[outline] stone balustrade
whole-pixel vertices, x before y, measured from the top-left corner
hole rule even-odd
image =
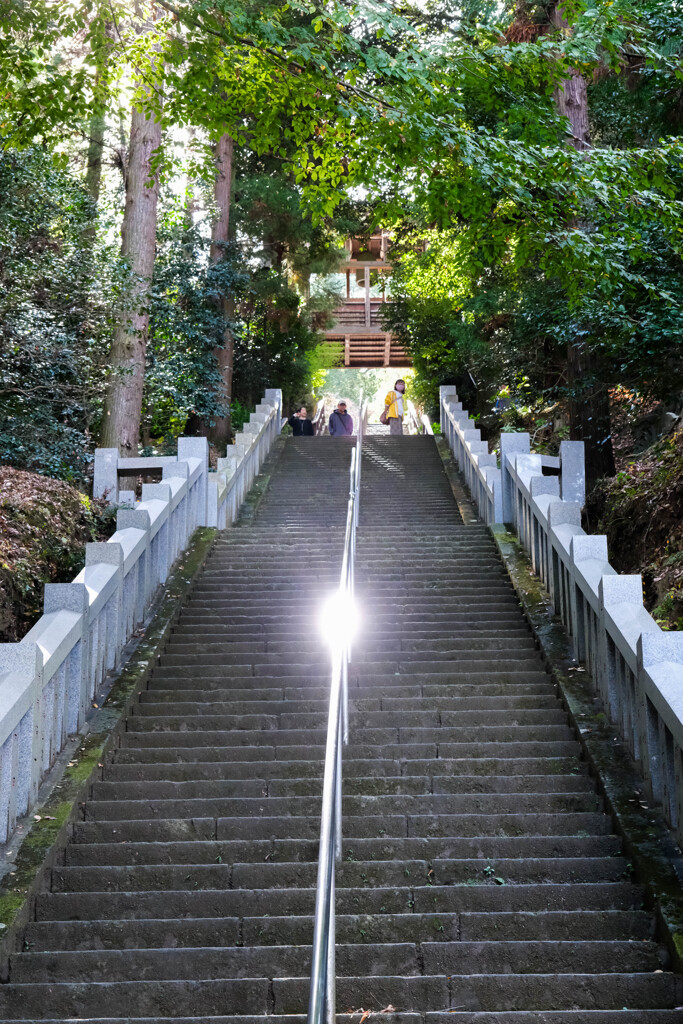
[[[584,442],[561,442],[559,459],[531,453],[529,433],[502,433],[500,461],[489,449],[459,401],[454,387],[441,387],[441,429],[464,476],[481,518],[494,529],[497,523],[513,526],[534,570],[542,580],[572,640],[575,659],[589,670],[593,685],[650,788],[650,799],[661,804],[668,822],[683,841],[683,633],[662,631],[644,607],[641,575],[619,575],[609,563],[606,536],[587,535],[581,526],[581,512],[585,498]]]
[[[225,527],[234,522],[244,498],[280,430],[282,401],[280,390],[269,390],[214,473],[208,469],[208,444],[205,438],[179,437],[176,457],[121,458],[117,449],[98,449],[95,457],[94,494],[118,505],[117,530],[107,542],[86,544],[85,566],[71,583],[46,585],[43,616],[19,643],[0,645],[0,842],[5,842],[14,830],[17,818],[29,813],[35,803],[40,785],[71,736],[84,730],[89,709],[106,676],[120,665],[123,649],[144,620],[174,563],[187,547],[197,526]],[[134,492],[120,489],[118,477],[161,470],[161,482],[143,484],[141,500],[136,502]]]

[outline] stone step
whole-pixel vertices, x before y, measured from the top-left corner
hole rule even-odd
[[[338,914],[357,914],[362,907],[363,914],[436,914],[474,912],[479,913],[519,913],[582,911],[641,910],[644,897],[642,890],[627,881],[578,883],[568,882],[558,883],[503,885],[414,886],[407,888],[341,889],[337,895]],[[273,890],[202,890],[187,889],[143,892],[87,892],[41,893],[36,897],[36,921],[180,919],[206,917],[262,917],[273,913]],[[314,910],[315,888],[277,890],[277,910],[280,915],[310,917]]]
[[[442,759],[416,761],[392,759],[346,759],[344,763],[344,784],[348,791],[348,782],[358,777],[377,778],[418,775],[449,777],[456,775],[463,780],[463,791],[476,792],[561,792],[567,789],[593,789],[593,783],[588,778],[587,764],[581,763],[579,770],[572,759],[518,759],[506,761],[482,759],[480,765],[466,758],[459,761]],[[264,761],[256,767],[252,761],[201,761],[193,762],[129,763],[121,761],[117,750],[112,761],[106,762],[106,781],[184,781],[194,779],[289,779],[300,780],[322,778],[323,761]],[[473,773],[478,766],[479,774]]]
[[[387,1005],[393,997],[397,1006],[428,1011],[447,1007],[473,1009],[508,1010],[512,1007],[520,1009],[552,1009],[560,1005],[592,1009],[641,1008],[672,1008],[681,1004],[682,980],[669,974],[614,973],[604,974],[574,974],[566,975],[546,974],[533,975],[519,974],[452,976],[437,976],[418,978],[393,978],[365,977],[340,979],[337,989],[338,1006]],[[274,1010],[280,1013],[297,1012],[306,1002],[308,979],[277,979],[273,982]]]
[[[89,820],[131,820],[150,817],[252,817],[256,823],[263,817],[304,817],[320,814],[320,798],[316,796],[267,796],[223,797],[211,792],[213,783],[188,783],[192,789],[201,788],[210,795],[200,797],[182,796],[183,783],[150,783],[150,793],[146,797],[115,795],[111,798],[100,798],[96,796],[87,803],[85,812]],[[481,793],[473,794],[449,793],[420,795],[342,795],[342,812],[349,816],[394,814],[449,816],[467,814],[500,815],[519,814],[571,814],[597,812],[603,803],[596,793],[563,794],[549,793],[532,794],[496,793]],[[154,796],[153,786],[172,785],[174,796]],[[111,783],[117,787],[139,786],[137,783]],[[107,783],[95,783],[96,786],[107,787]]]
[[[131,708],[132,715],[163,715],[169,711],[180,708],[191,713],[228,713],[236,715],[326,714],[328,704],[323,687],[315,693],[300,691],[298,696],[283,697],[284,687],[274,697],[265,690],[263,698],[246,688],[236,691],[229,689],[202,690],[198,685],[196,689],[151,689],[141,694],[139,703]],[[354,714],[383,712],[389,716],[400,714],[415,716],[419,713],[458,712],[499,714],[507,712],[537,712],[559,710],[558,698],[546,688],[546,693],[514,696],[508,694],[476,697],[446,696],[442,690],[439,695],[425,695],[421,686],[407,689],[406,695],[389,690],[386,695],[360,695],[356,686],[349,689],[349,711]],[[423,712],[417,712],[416,707],[424,708]]]
[[[449,687],[447,692],[441,687],[428,687],[423,684],[386,686],[366,684],[362,688],[352,677],[349,689],[350,708],[370,710],[416,708],[423,700],[429,700],[429,706],[445,710],[460,708],[474,710],[481,705],[476,702],[481,699],[483,707],[518,708],[539,708],[558,706],[557,696],[549,681],[542,684],[483,684],[478,687],[465,685]],[[175,701],[206,701],[229,702],[236,712],[253,713],[261,706],[261,710],[276,712],[297,706],[314,712],[327,705],[329,698],[329,687],[293,687],[289,685],[265,688],[253,686],[203,689],[203,680],[197,680],[191,688],[165,688],[155,685],[140,694],[140,704],[162,704]]]
[[[449,582],[469,584],[479,578],[488,580],[509,582],[501,562],[495,562],[483,550],[480,555],[458,555],[421,557],[419,567],[406,566],[399,568],[389,556],[382,558],[363,557],[357,564],[357,582],[362,592],[376,583],[390,581],[414,583],[424,587],[432,573],[438,572],[439,578]],[[336,550],[316,558],[305,552],[283,559],[274,555],[268,559],[268,586],[286,584],[293,579],[299,581],[328,579],[338,583],[339,575],[337,563],[340,551]],[[249,582],[255,586],[263,587],[263,558],[260,553],[251,558],[216,560],[210,560],[197,585],[218,588],[225,583],[238,583]]]
[[[493,860],[532,857],[546,858],[613,857],[621,853],[621,841],[615,836],[550,837],[491,837],[436,839],[348,839],[344,841],[342,858],[349,862],[425,859],[432,864],[441,859],[480,858],[488,863]],[[83,823],[79,823],[72,842],[64,853],[66,866],[86,865],[169,864],[178,865],[187,864],[291,862],[317,862],[318,840],[277,840],[215,841],[211,840],[101,843],[88,841]]]
[[[616,959],[623,973],[663,970],[666,965],[664,954],[655,943],[630,941],[527,941],[521,942],[423,942],[419,952],[415,943],[337,943],[335,963],[338,978],[363,975],[376,976],[391,972],[404,978],[421,975],[461,974],[466,966],[476,975],[608,974]],[[294,977],[309,974],[311,966],[311,946],[270,946],[138,949],[134,958],[121,949],[33,952],[12,955],[9,959],[10,984],[99,981],[196,980]]]
[[[178,702],[174,704],[142,704],[134,708],[127,722],[128,731],[193,730],[206,728],[212,730],[283,730],[309,729],[312,733],[324,730],[327,723],[327,711],[310,712],[294,710],[277,713],[241,714],[232,712],[232,703]],[[406,723],[410,722],[412,730],[423,729],[446,729],[455,728],[471,730],[473,734],[480,729],[513,728],[523,722],[526,729],[538,727],[567,728],[567,713],[559,707],[548,708],[456,710],[429,709],[430,699],[424,699],[425,710],[376,711],[349,709],[349,728],[359,735],[369,729],[400,729],[403,734]]]
[[[391,655],[394,651],[409,652],[442,652],[485,651],[489,652],[536,651],[536,644],[529,634],[511,635],[504,638],[497,636],[483,637],[474,631],[465,637],[460,631],[457,636],[432,637],[427,639],[409,638],[398,639],[361,636],[354,644],[354,651],[373,652]],[[250,638],[236,639],[228,641],[216,638],[206,641],[171,639],[164,650],[165,657],[179,655],[230,655],[243,652],[285,655],[308,654],[322,654],[327,658],[328,654],[321,639],[315,637],[284,640],[277,640],[263,636],[255,636]]]
[[[568,726],[508,726],[478,726],[474,728],[413,728],[357,729],[357,738],[361,750],[377,745],[432,748],[435,757],[438,744],[440,757],[464,757],[466,749],[474,750],[473,756],[480,756],[481,744],[508,746],[510,755],[534,756],[538,752],[562,757],[575,735]],[[197,722],[197,728],[174,728],[172,724],[153,720],[135,718],[128,720],[129,731],[121,736],[121,747],[214,747],[228,743],[233,753],[224,760],[240,760],[237,748],[258,746],[294,749],[295,756],[301,757],[301,746],[306,742],[305,730],[225,729],[223,721],[209,718],[205,729]],[[311,746],[307,752],[311,757],[321,756],[324,740],[324,730],[308,730],[308,739]],[[320,747],[321,751],[311,752],[314,746]],[[405,756],[410,756],[410,749],[406,749]],[[148,727],[140,727],[147,720]],[[544,740],[536,740],[540,734]],[[220,726],[210,730],[211,725]]]
[[[290,977],[311,974],[311,946],[233,947],[137,949],[134,957],[121,950],[88,950],[27,953],[11,956],[9,968],[10,982],[19,984],[60,982],[117,981],[197,980]],[[417,947],[412,943],[395,943],[384,944],[336,945],[336,969],[339,976],[356,976],[368,969],[371,974],[389,971],[398,975],[409,976],[418,974]]]
[[[472,942],[521,939],[561,941],[652,940],[653,926],[651,916],[641,911],[571,911],[564,913],[546,912],[510,914],[502,913],[425,914],[337,915],[336,934],[340,943],[459,941]],[[313,926],[311,916],[289,917],[201,918],[178,921],[150,920],[136,922],[135,937],[138,949],[213,946],[235,947],[240,941],[246,946],[311,945]],[[114,921],[82,921],[32,922],[25,933],[31,951],[66,950],[126,949],[130,942],[130,926],[126,920]]]
[[[487,620],[497,613],[510,613],[515,609],[519,610],[519,601],[510,588],[500,586],[493,588],[474,589],[469,593],[461,593],[456,590],[452,593],[436,593],[436,587],[420,594],[420,607],[424,609],[425,616],[434,615],[444,616],[455,613],[475,615],[478,619]],[[252,616],[258,621],[259,614],[274,616],[282,611],[285,616],[292,606],[292,596],[285,594],[270,594],[260,590],[255,593],[241,595],[238,603],[231,594],[195,595],[191,598],[188,607],[189,615],[231,615],[239,607],[239,614]],[[416,593],[414,587],[396,594],[395,613],[398,618],[414,613]],[[302,597],[295,616],[308,615],[310,623],[310,609],[318,604],[310,597]],[[374,599],[380,601],[384,595],[379,592]]]
[[[382,661],[358,648],[353,650],[352,671],[400,672],[404,668],[427,672],[430,664],[434,664],[434,671],[439,672],[439,665],[455,662],[465,670],[470,667],[477,671],[485,663],[493,675],[498,667],[520,671],[538,671],[541,660],[531,644],[526,644],[518,649],[480,649],[454,646],[449,649],[436,651],[433,660],[425,662],[425,652],[417,650],[395,651],[393,657],[388,654]],[[295,661],[290,656],[285,665],[281,654],[250,650],[247,654],[205,650],[199,647],[187,653],[172,649],[161,655],[159,663],[162,670],[183,667],[208,669],[212,666],[220,666],[230,671],[231,675],[245,674],[244,667],[250,668],[249,674],[262,674],[269,665],[273,670],[270,674],[290,674],[298,668],[302,670],[318,666],[321,673],[329,670],[329,653],[317,643],[311,653],[299,652]]]
[[[176,735],[176,743],[158,742],[168,738],[168,733],[155,737],[150,733],[123,735],[116,756],[118,763],[185,763],[199,761],[205,762],[290,761],[300,760],[304,753],[318,764],[324,762],[324,746],[311,745],[303,751],[300,745],[274,745],[277,736],[269,737],[271,745],[247,746],[219,746],[225,739],[225,734],[219,734],[214,745],[181,747],[177,741],[180,734]],[[533,758],[555,761],[559,758],[579,758],[581,751],[579,743],[574,740],[562,743],[542,741],[520,742],[488,742],[386,744],[382,752],[388,757],[412,759],[439,759],[459,761],[470,759],[470,772],[486,774],[492,762],[504,758],[514,760]],[[345,757],[366,759],[372,756],[373,744],[353,744],[345,749]]]
[[[520,813],[527,812],[536,800],[539,811],[592,809],[602,805],[589,780],[581,787],[581,777],[571,777],[562,785],[546,785],[543,776],[539,785],[534,786],[532,778],[522,785],[520,776],[500,785],[495,785],[496,780],[488,780],[488,784],[475,788],[467,779],[444,776],[412,776],[402,777],[350,777],[343,782],[343,795],[348,798],[409,797],[408,810],[418,806],[431,807],[435,801],[430,798],[441,796],[458,797],[457,801],[443,801],[448,808],[489,809],[494,805],[503,813],[513,808]],[[322,779],[237,779],[179,780],[109,781],[107,771],[104,780],[92,785],[91,800],[129,800],[230,799],[265,799],[270,805],[273,800],[318,799],[322,793]],[[391,802],[389,811],[397,805]]]
[[[424,691],[427,695],[436,694],[439,687],[448,687],[449,692],[457,687],[496,686],[500,688],[512,684],[515,693],[520,685],[541,685],[550,693],[553,684],[550,675],[542,667],[533,672],[523,671],[460,671],[452,664],[449,671],[424,672],[403,670],[390,673],[359,671],[352,666],[349,675],[349,686],[367,690],[370,695],[374,689],[411,686],[432,687],[431,691]],[[201,689],[224,689],[229,681],[231,689],[242,689],[252,686],[256,689],[277,687],[300,688],[307,686],[321,688],[327,684],[329,693],[329,673],[309,671],[300,665],[298,677],[293,680],[290,675],[281,675],[235,676],[233,672],[227,673],[214,666],[201,672]],[[180,669],[160,669],[155,672],[154,678],[155,684],[164,689],[185,688],[198,677],[186,668]]]
[[[537,1011],[503,1011],[481,1012],[477,1011],[469,1012],[456,1011],[445,1014],[437,1012],[427,1012],[424,1016],[424,1024],[680,1024],[680,1008],[656,1010],[622,1008],[616,1010],[584,1009],[564,1011],[543,1010]]]
[[[345,834],[355,842],[363,838],[449,838],[454,835],[465,837],[498,836],[572,836],[578,833],[603,836],[610,834],[609,819],[603,814],[590,812],[566,813],[555,814],[470,814],[442,815],[439,822],[431,816],[411,815],[379,815],[345,816]],[[170,838],[239,839],[304,838],[317,840],[319,833],[319,817],[290,816],[283,818],[221,818],[193,816],[189,835],[183,818],[170,817],[171,808],[161,804],[167,815],[159,813],[158,817],[118,818],[111,820],[89,817],[86,822],[100,827],[101,842],[165,840],[166,835]],[[78,822],[73,829],[84,827]]]
[[[416,1012],[391,1013],[391,1024],[680,1024],[680,1010],[626,1010],[595,1010],[585,1009],[565,1011],[513,1011],[471,1012],[449,1011],[448,1015],[435,1011],[424,1014]],[[255,1017],[246,1015],[234,1016],[188,1017],[126,1017],[126,1024],[192,1024],[306,1024],[306,1016],[293,1014],[285,1016],[268,1015]],[[336,1024],[358,1024],[362,1015],[359,1011],[352,1014],[337,1014]],[[88,1017],[89,1024],[114,1024],[122,1018],[103,1017]],[[53,1024],[72,1024],[74,1018],[56,1020]],[[38,1024],[35,1019],[24,1024]],[[375,1010],[371,1016],[383,1012]]]
[[[337,866],[337,889],[385,885],[499,885],[523,883],[620,881],[626,874],[626,860],[617,856],[605,858],[583,856],[575,858],[566,857],[505,859],[497,857],[492,864],[476,859],[420,861],[390,861],[344,862]],[[254,863],[93,865],[62,866],[53,868],[51,882],[53,892],[70,892],[127,891],[132,892],[192,889],[281,889],[314,887],[317,875],[317,863],[310,862]]]
[[[487,670],[482,662],[439,662],[432,673],[425,670],[425,663],[389,665],[385,663],[350,667],[349,683],[352,687],[356,682],[367,686],[373,683],[384,685],[428,684],[445,686],[481,683],[487,684],[522,683],[551,683],[550,675],[539,664],[531,671],[522,667],[495,668]],[[262,666],[232,667],[210,666],[201,669],[202,688],[210,688],[219,682],[223,689],[228,681],[243,688],[250,685],[247,680],[255,679],[254,686],[263,687],[288,685],[303,686],[309,683],[320,687],[329,682],[330,673],[322,670],[322,666],[310,668],[306,665]],[[189,680],[197,679],[197,670],[192,665],[159,669],[154,678],[165,688],[170,688],[178,682],[186,689]],[[394,670],[387,673],[387,667]]]
[[[447,624],[440,628],[411,628],[409,637],[397,624],[392,629],[385,623],[374,622],[368,613],[364,619],[362,635],[365,643],[376,642],[385,643],[401,641],[426,644],[443,641],[455,636],[462,641],[469,638],[481,640],[512,639],[529,639],[529,633],[526,625],[519,623],[458,623],[455,627]],[[221,620],[208,625],[203,623],[192,626],[177,626],[171,635],[173,645],[249,642],[293,642],[297,637],[311,643],[310,619],[301,622],[301,628],[292,626],[288,629],[279,622],[234,624],[232,615],[229,621]]]

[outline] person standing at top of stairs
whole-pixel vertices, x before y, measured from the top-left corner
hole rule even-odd
[[[298,412],[289,417],[288,423],[291,427],[295,437],[302,436],[314,436],[314,431],[312,422],[307,415],[307,411],[305,406],[301,406]]]
[[[329,417],[328,429],[331,436],[353,436],[353,421],[351,416],[347,411],[347,403],[343,400],[339,400],[336,408]]]
[[[404,406],[405,384],[404,380],[398,379],[395,383],[394,390],[390,391],[385,398],[384,421],[389,424],[391,435],[403,435]]]

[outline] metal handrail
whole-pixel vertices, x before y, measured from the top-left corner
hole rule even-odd
[[[308,1024],[335,1024],[336,1014],[335,996],[336,982],[335,957],[336,938],[335,917],[335,862],[341,859],[342,849],[341,805],[342,801],[342,748],[349,743],[348,692],[348,669],[351,653],[350,638],[347,633],[340,642],[332,645],[332,670],[324,771],[319,854],[308,1019]],[[360,488],[363,438],[368,414],[367,405],[362,399],[355,445],[352,449],[345,535],[338,598],[341,609],[354,607],[356,534]]]

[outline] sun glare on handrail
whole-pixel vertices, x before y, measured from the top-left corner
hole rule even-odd
[[[351,644],[357,635],[359,626],[359,619],[358,608],[350,592],[340,587],[326,599],[322,606],[319,617],[319,631],[327,645],[333,651],[343,650]]]

